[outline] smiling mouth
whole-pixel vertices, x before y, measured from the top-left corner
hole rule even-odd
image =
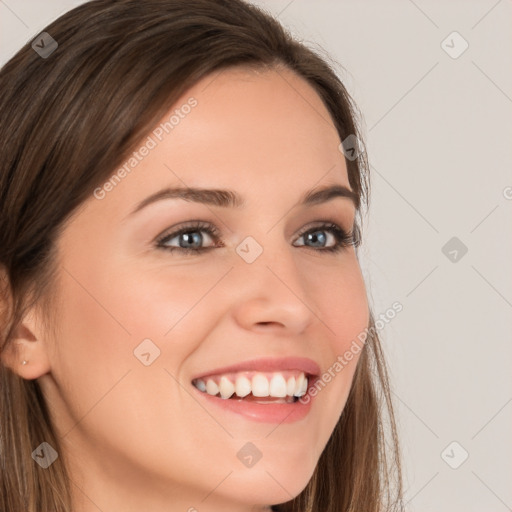
[[[311,376],[302,371],[296,370],[286,370],[288,371],[264,372],[248,371],[234,372],[195,379],[191,382],[198,390],[206,394],[226,400],[234,400],[265,404],[288,403],[295,403],[305,394],[308,388],[308,382]]]

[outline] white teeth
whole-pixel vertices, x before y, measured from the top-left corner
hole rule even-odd
[[[199,379],[200,380],[197,380],[195,384],[198,389],[203,392],[206,392],[206,385],[204,381]]]
[[[300,391],[300,396],[303,396],[307,391],[308,386],[308,382],[307,378],[304,378]]]
[[[306,380],[306,384],[307,386],[307,379],[305,379],[305,378],[304,374],[302,374],[296,379],[295,386],[294,396],[298,396],[298,397],[302,396],[301,393],[303,385],[303,382]]]
[[[206,392],[210,395],[217,395],[219,391],[219,389],[216,383],[212,379],[208,379],[207,383],[206,384]]]
[[[227,399],[231,397],[235,391],[235,387],[231,381],[226,377],[222,376],[220,380],[219,387],[220,394],[222,399]]]
[[[294,397],[301,397],[306,393],[308,386],[308,380],[304,373],[298,373],[298,377],[290,376],[287,380],[280,371],[272,374],[255,373],[250,380],[246,373],[225,375],[221,376],[218,385],[214,378],[200,379],[195,379],[192,384],[201,391],[213,396],[219,396],[224,399],[228,399],[234,395],[239,398],[243,398],[252,393],[253,397],[273,397],[277,398]]]
[[[293,396],[295,391],[295,376],[294,378],[293,376],[289,378],[287,382],[287,395],[289,396]]]
[[[287,384],[285,378],[281,374],[277,374],[272,377],[270,382],[269,389],[269,395],[273,397],[285,397],[287,394]]]
[[[244,397],[251,393],[251,382],[247,377],[243,376],[239,376],[236,380],[235,389],[236,395],[239,397]]]
[[[269,396],[269,381],[264,375],[260,374],[256,374],[252,379],[252,392],[253,396],[258,397],[265,397]]]

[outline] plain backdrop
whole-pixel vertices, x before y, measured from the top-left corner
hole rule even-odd
[[[338,64],[339,74],[362,111],[361,121],[371,164],[371,204],[363,223],[364,244],[360,251],[361,265],[376,318],[398,300],[404,309],[380,331],[390,368],[404,458],[407,511],[502,512],[512,509],[512,383],[510,367],[512,352],[512,0],[484,0],[441,2],[432,0],[342,1],[253,1],[275,15],[292,33],[311,46],[328,53]],[[68,0],[0,0],[0,59],[2,64],[62,13],[83,2]]]

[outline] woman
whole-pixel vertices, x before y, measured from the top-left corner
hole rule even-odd
[[[293,38],[269,15],[239,0],[97,0],[79,6],[56,20],[9,61],[0,72],[1,158],[0,262],[2,271],[0,369],[1,510],[13,511],[250,511],[363,511],[400,510],[401,504],[400,460],[387,375],[357,256],[361,236],[357,219],[368,194],[368,168],[350,96],[327,62]],[[390,418],[391,455],[386,452],[381,392]]]

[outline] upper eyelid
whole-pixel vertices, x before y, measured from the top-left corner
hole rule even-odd
[[[156,242],[163,240],[172,236],[173,238],[184,232],[203,231],[210,231],[216,236],[221,236],[220,230],[214,225],[210,223],[205,223],[202,221],[190,221],[190,224],[185,224],[184,226],[173,228],[166,230],[160,235],[156,237]]]
[[[344,231],[349,231],[340,223],[334,220],[324,219],[325,220],[320,220],[309,223],[305,226],[299,230],[299,236],[301,236],[310,230],[317,228],[328,227],[332,224],[336,226],[340,229]]]

